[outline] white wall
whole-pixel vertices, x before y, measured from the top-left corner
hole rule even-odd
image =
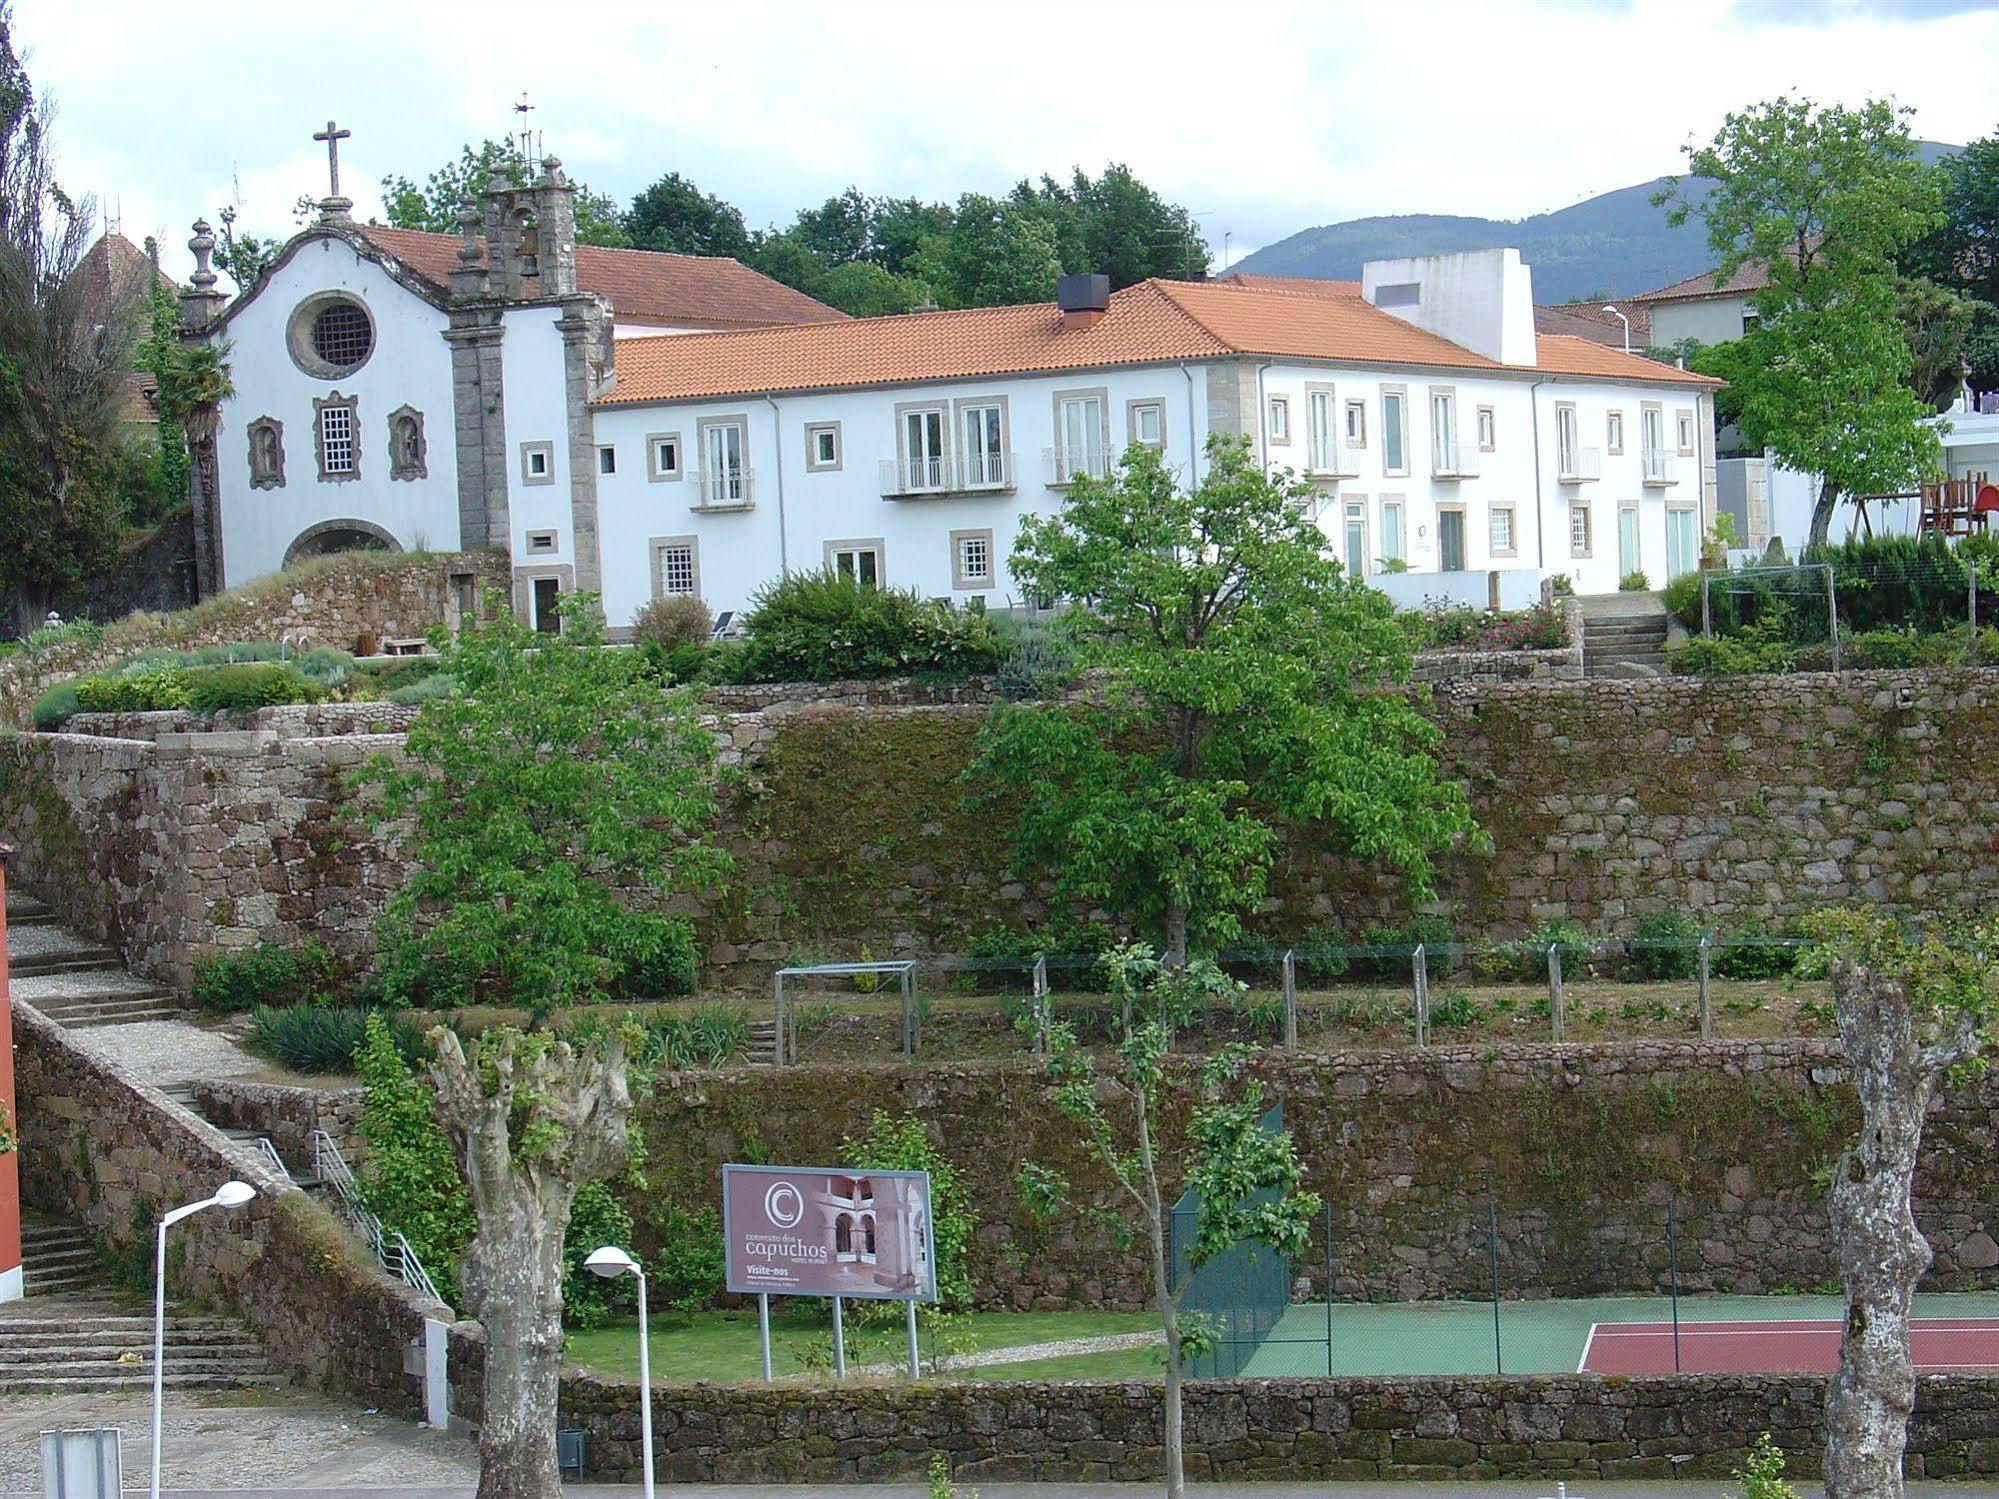
[[[1749,305],[1749,298],[1736,296],[1712,296],[1683,301],[1651,303],[1650,342],[1654,348],[1666,348],[1690,338],[1709,345],[1734,341],[1742,336],[1744,329],[1744,313]]]
[[[1205,372],[1193,366],[1191,419],[1189,377],[1178,365],[779,397],[774,406],[763,397],[597,409],[596,441],[616,446],[617,473],[598,480],[606,618],[621,627],[651,595],[651,540],[662,537],[697,537],[701,593],[713,611],[743,610],[759,587],[782,571],[823,567],[828,541],[881,540],[886,584],[1002,609],[1025,601],[1005,567],[1024,515],[1058,512],[1064,491],[1049,487],[1044,452],[1055,445],[1054,394],[1065,389],[1103,389],[1114,457],[1129,441],[1127,402],[1157,398],[1166,404],[1166,462],[1183,473],[1207,435]],[[918,498],[884,498],[881,465],[898,457],[896,406],[938,400],[951,402],[953,453],[961,443],[956,401],[1003,396],[1007,412],[1007,447],[1015,457],[1015,486],[1011,491]],[[698,426],[704,419],[740,416],[748,428],[746,465],[753,475],[753,509],[707,514],[698,512]],[[999,570],[994,588],[972,591],[953,588],[951,532],[990,529]],[[684,478],[664,483],[649,479],[646,438],[667,431],[681,435]],[[826,421],[839,423],[843,454],[837,472],[807,470],[806,428]]]
[[[1366,262],[1362,272],[1362,294],[1369,303],[1498,362],[1520,366],[1536,363],[1534,308],[1531,272],[1516,249],[1505,248]],[[1377,302],[1383,287],[1419,285],[1421,298],[1412,303],[1401,301]]]
[[[512,560],[516,567],[574,565],[575,552],[562,341],[554,326],[562,314],[555,307],[531,307],[507,312],[502,342],[505,448]],[[550,482],[530,484],[524,480],[522,444],[547,442],[552,448]],[[525,538],[530,531],[555,531],[557,549],[552,553],[529,553]]]
[[[226,327],[236,396],[223,404],[217,431],[224,582],[231,586],[277,571],[294,539],[314,523],[349,518],[372,523],[391,533],[404,548],[454,549],[460,544],[449,350],[441,337],[446,314],[407,290],[337,237],[307,241]],[[374,321],[375,341],[369,359],[351,376],[333,382],[306,375],[289,356],[286,327],[296,306],[309,295],[333,289],[348,291],[366,306]],[[312,400],[334,394],[358,396],[359,477],[345,482],[322,482],[317,471]],[[388,450],[388,416],[406,404],[424,413],[428,477],[415,480],[391,480]],[[251,489],[247,424],[265,415],[283,422],[284,485],[273,489]]]

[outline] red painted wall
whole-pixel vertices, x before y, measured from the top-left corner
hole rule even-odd
[[[10,848],[0,844],[0,1110],[11,1124],[15,1119],[13,1048],[9,994],[5,907],[5,873]],[[19,1268],[22,1262],[20,1232],[19,1179],[18,1154],[11,1152],[0,1156],[0,1275]]]

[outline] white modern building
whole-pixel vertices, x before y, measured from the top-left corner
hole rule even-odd
[[[197,233],[197,284],[186,300],[200,336],[228,340],[236,380],[211,457],[197,465],[197,521],[211,586],[239,583],[333,546],[505,547],[513,564],[517,609],[550,629],[563,592],[595,589],[615,630],[653,596],[697,593],[716,611],[742,611],[763,584],[789,570],[821,567],[986,608],[1026,604],[1007,562],[1024,516],[1056,513],[1075,474],[1105,475],[1131,444],[1155,447],[1187,483],[1198,482],[1211,435],[1246,439],[1266,465],[1309,477],[1326,543],[1347,566],[1410,604],[1432,595],[1517,605],[1558,575],[1597,593],[1640,571],[1656,586],[1693,567],[1716,501],[1710,380],[1582,337],[1536,333],[1530,272],[1514,250],[1370,263],[1360,283],[1233,277],[1210,281],[1151,280],[1111,293],[1102,276],[1065,276],[1058,302],[852,320],[731,262],[575,246],[569,186],[552,160],[529,187],[495,189],[454,238],[354,226],[337,195],[257,283],[225,308]]]

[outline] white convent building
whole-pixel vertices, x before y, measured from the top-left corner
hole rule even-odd
[[[760,586],[787,570],[826,567],[933,596],[1001,608],[1025,603],[1007,561],[1023,516],[1056,512],[1075,473],[1103,474],[1131,443],[1157,447],[1187,481],[1198,481],[1212,433],[1245,437],[1265,464],[1310,477],[1329,548],[1406,604],[1437,595],[1518,605],[1558,575],[1597,593],[1640,571],[1656,586],[1694,567],[1714,508],[1712,380],[1574,336],[1536,334],[1530,272],[1512,249],[1370,263],[1359,283],[1235,276],[1203,281],[1151,280],[1110,293],[1102,276],[1064,276],[1057,303],[852,319],[730,260],[576,246],[572,188],[552,157],[529,186],[495,188],[454,237],[358,225],[338,195],[233,302],[216,291],[206,227],[197,225],[195,284],[183,298],[193,336],[227,341],[234,382],[210,457],[195,464],[197,553],[204,592],[252,580],[313,552],[358,546],[508,552],[517,610],[549,629],[562,592],[597,590],[614,630],[655,595],[697,593],[716,611],[742,611]]]

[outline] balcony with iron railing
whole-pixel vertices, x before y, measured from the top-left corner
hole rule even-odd
[[[1071,448],[1063,445],[1044,449],[1043,454],[1048,484],[1052,487],[1061,487],[1070,483],[1079,475],[1100,479],[1108,476],[1110,463],[1107,451],[1099,447]]]
[[[884,499],[918,498],[959,493],[997,492],[1014,488],[1014,459],[1011,453],[974,452],[961,455],[957,462],[941,457],[907,457],[880,461],[880,492]]]
[[[1568,446],[1558,454],[1558,483],[1574,484],[1601,480],[1602,449],[1591,447]]]
[[[1642,483],[1649,487],[1665,487],[1678,483],[1678,465],[1675,459],[1658,450],[1646,450],[1642,456]]]
[[[755,471],[741,466],[719,467],[703,467],[699,473],[696,502],[691,508],[697,511],[710,512],[745,511],[754,508]]]
[[[1476,442],[1453,441],[1433,443],[1433,479],[1454,480],[1477,477],[1479,473],[1479,460],[1480,450]]]

